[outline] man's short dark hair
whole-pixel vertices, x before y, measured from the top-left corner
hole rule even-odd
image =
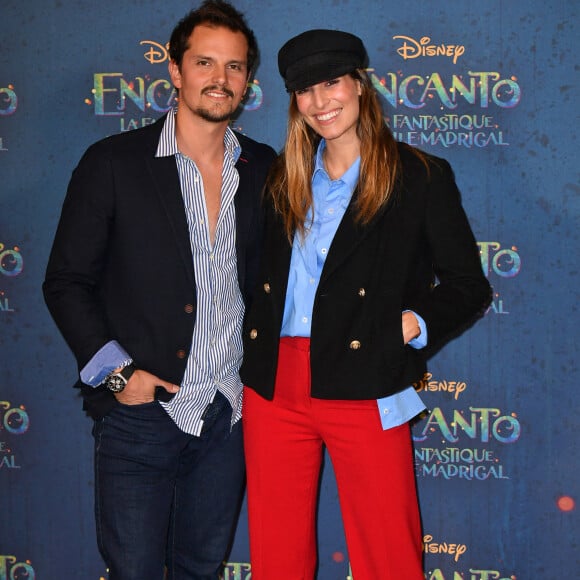
[[[258,58],[258,48],[256,39],[254,34],[247,24],[243,15],[229,3],[222,0],[205,0],[200,7],[188,13],[177,25],[171,35],[169,46],[169,56],[180,68],[183,56],[188,47],[188,41],[195,27],[201,25],[219,26],[227,28],[234,32],[240,32],[244,34],[248,44],[247,63],[248,75],[255,71]]]

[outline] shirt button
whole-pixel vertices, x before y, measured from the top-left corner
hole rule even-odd
[[[310,285],[311,284],[314,284],[315,282],[315,280],[312,276],[309,280]]]
[[[308,318],[306,317],[302,317],[302,321],[303,323],[307,323],[308,322]]]
[[[185,313],[190,314],[192,313],[194,309],[192,304],[186,304],[184,307],[184,309]]]
[[[186,356],[186,351],[182,349],[179,349],[176,353],[177,358],[182,359],[184,359]]]
[[[326,254],[327,252],[327,248],[322,248],[321,251],[322,254]]]
[[[332,214],[330,215],[334,214],[334,210],[335,212],[334,208],[329,208],[328,210],[328,214]]]
[[[360,341],[356,340],[352,340],[350,344],[350,349],[355,350],[356,350],[360,349],[361,345]]]
[[[251,329],[249,335],[252,340],[257,339],[258,333],[257,329]]]
[[[364,288],[360,288],[358,291],[358,295],[361,297],[364,297],[366,293],[366,292]]]
[[[390,413],[390,409],[386,408],[383,409],[383,414],[388,415]]]
[[[271,288],[268,282],[263,285],[264,292],[268,294],[271,292]]]

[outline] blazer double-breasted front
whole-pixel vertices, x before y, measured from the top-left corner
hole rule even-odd
[[[374,399],[392,394],[419,380],[425,371],[427,354],[465,327],[486,309],[491,299],[490,287],[483,273],[475,239],[463,208],[452,170],[445,160],[427,155],[428,169],[409,147],[400,144],[402,175],[391,201],[369,224],[362,225],[355,220],[356,192],[343,218],[327,255],[315,297],[310,336],[311,390],[312,397],[324,399]],[[269,400],[273,397],[277,363],[277,356],[292,249],[279,216],[271,207],[268,211],[261,271],[252,307],[247,315],[244,330],[244,361],[241,372],[243,382]],[[403,343],[401,313],[408,308],[423,317],[427,327],[429,349],[417,350]]]

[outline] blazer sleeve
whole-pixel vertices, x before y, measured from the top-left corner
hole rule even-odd
[[[428,333],[429,349],[438,347],[446,338],[451,338],[465,329],[484,313],[491,300],[491,288],[483,273],[476,241],[461,202],[461,197],[451,167],[445,160],[437,158],[431,161],[425,196],[424,211],[425,234],[435,280],[429,292],[422,294],[415,304],[410,305],[425,321]]]
[[[114,191],[115,187],[109,153],[105,143],[101,142],[90,147],[84,155],[72,175],[68,188],[48,263],[43,288],[44,297],[49,310],[64,338],[76,357],[80,370],[100,348],[111,339],[98,294],[98,284],[107,256],[107,249],[114,211]]]

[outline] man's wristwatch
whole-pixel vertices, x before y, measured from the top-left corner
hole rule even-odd
[[[123,391],[127,383],[136,369],[135,363],[131,363],[124,367],[119,371],[110,373],[103,382],[103,385],[108,389],[114,393],[119,393]]]

